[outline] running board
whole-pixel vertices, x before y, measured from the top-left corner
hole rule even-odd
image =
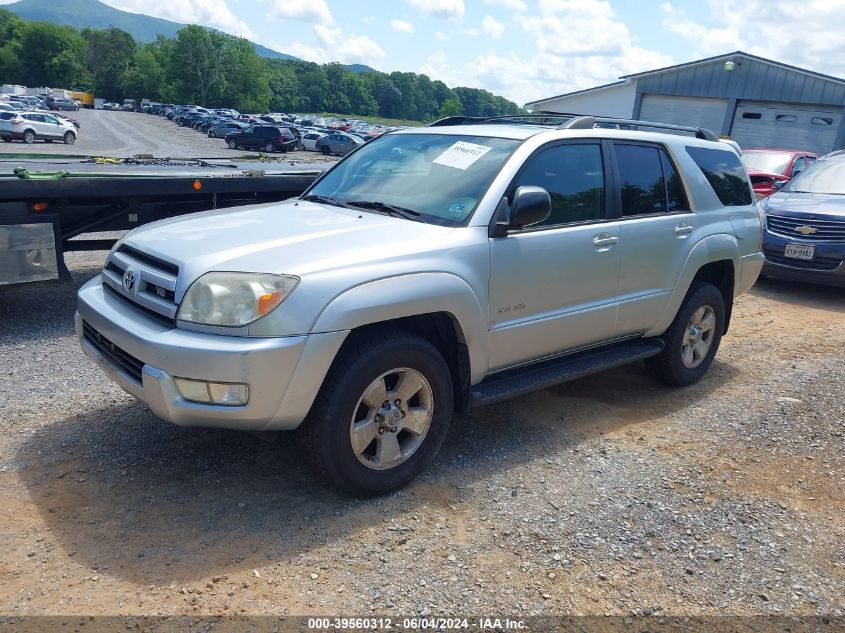
[[[642,338],[584,351],[519,367],[491,376],[472,388],[471,407],[477,407],[495,403],[517,396],[548,388],[552,386],[657,355],[663,350],[664,340],[657,338]]]

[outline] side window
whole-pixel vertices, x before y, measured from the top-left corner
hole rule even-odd
[[[244,130],[243,131],[244,134],[254,134],[254,129],[251,125]]]
[[[666,188],[660,156],[657,147],[615,144],[616,161],[618,165],[623,217],[658,213],[665,213],[667,209]]]
[[[753,203],[747,174],[738,156],[732,151],[699,147],[687,146],[686,151],[697,165],[713,189],[722,204],[726,206],[747,206]]]
[[[512,192],[518,187],[527,185],[543,187],[549,192],[552,205],[551,215],[547,220],[532,227],[549,226],[600,219],[604,217],[605,193],[604,172],[600,146],[596,144],[583,145],[560,145],[541,150],[528,159],[512,187]]]
[[[665,151],[660,150],[661,159],[664,177],[666,181],[667,201],[667,210],[670,212],[689,211],[690,207],[682,181],[678,172]]]

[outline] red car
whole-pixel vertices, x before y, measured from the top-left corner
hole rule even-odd
[[[818,158],[813,152],[776,149],[750,149],[743,151],[742,158],[745,164],[755,193],[758,200],[773,194],[781,188],[787,182],[810,164]]]

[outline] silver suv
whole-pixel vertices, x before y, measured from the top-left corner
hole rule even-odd
[[[300,198],[161,221],[133,230],[110,251],[103,273],[79,290],[76,325],[82,348],[112,379],[163,418],[179,425],[256,430],[298,429],[304,448],[328,482],[356,494],[378,494],[406,484],[431,462],[443,442],[454,411],[492,403],[640,359],[659,380],[681,387],[697,381],[707,370],[729,325],[733,298],[751,288],[762,267],[760,216],[747,175],[736,152],[706,130],[583,117],[566,119],[514,117],[494,120],[446,119],[428,127],[387,134],[364,145],[326,172]],[[643,131],[668,127],[672,133]]]
[[[20,140],[28,144],[33,144],[37,139],[51,142],[55,140],[62,141],[66,144],[74,144],[77,138],[77,129],[71,121],[46,112],[21,111],[0,116],[0,138],[7,141]]]

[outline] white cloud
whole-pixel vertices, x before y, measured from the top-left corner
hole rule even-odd
[[[428,16],[444,19],[458,20],[464,16],[465,9],[463,0],[407,0],[407,3],[412,7],[417,9]]]
[[[450,39],[449,36],[439,31],[438,31],[434,33],[436,40],[443,41],[447,41]]]
[[[197,24],[214,27],[224,32],[256,40],[256,35],[243,20],[239,19],[232,11],[225,0],[169,0],[165,2],[155,2],[148,0],[103,0],[107,4],[119,9],[135,13],[141,13],[182,23]]]
[[[488,14],[482,21],[482,29],[484,33],[493,39],[500,39],[505,31],[505,25]]]
[[[368,24],[373,23],[376,19],[377,18],[373,15],[369,15],[362,17],[362,21],[366,24]]]
[[[344,34],[342,29],[329,27],[319,24],[314,26],[314,30],[319,46],[313,46],[297,40],[277,48],[283,52],[310,61],[319,63],[338,62],[349,64],[354,63],[361,63],[376,67],[379,61],[387,57],[387,53],[374,41],[366,36],[351,34]]]
[[[527,3],[523,0],[484,0],[484,4],[491,5],[496,5],[519,12],[527,10]]]
[[[695,20],[667,1],[661,7],[664,13],[663,27],[695,43],[691,59],[731,52],[738,49],[767,58],[835,76],[845,76],[845,42],[837,28],[845,14],[845,0],[806,0],[799,5],[777,4],[777,16],[772,19],[760,19],[760,16],[771,15],[773,5],[766,0],[745,0],[737,5],[726,0],[708,0],[706,7],[710,20],[703,20],[697,15]],[[713,24],[706,27],[703,23]]]
[[[334,22],[334,18],[325,0],[273,0],[270,12],[270,16],[294,20],[322,24],[330,24]]]
[[[408,33],[414,33],[415,29],[414,25],[412,23],[398,19],[394,19],[389,23],[394,31]]]

